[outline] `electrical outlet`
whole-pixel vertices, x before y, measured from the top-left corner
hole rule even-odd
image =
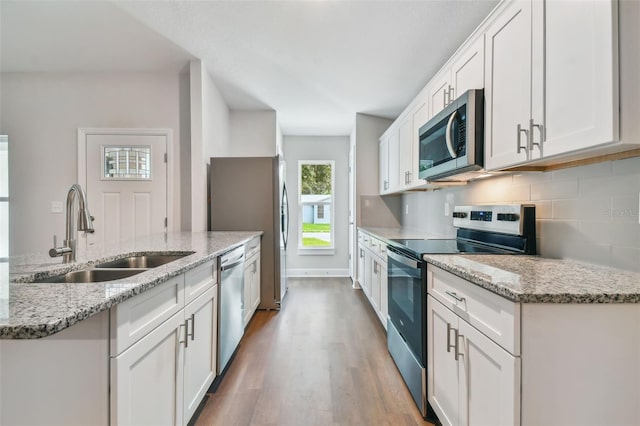
[[[63,203],[60,201],[52,201],[51,204],[51,213],[62,213],[63,211]]]
[[[450,215],[450,204],[448,203],[444,203],[444,216],[447,217]]]
[[[409,213],[409,208],[408,204],[405,204],[405,215],[408,215]]]

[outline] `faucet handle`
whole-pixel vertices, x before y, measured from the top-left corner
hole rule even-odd
[[[53,247],[56,248],[57,246],[57,235],[55,234],[53,234]]]
[[[64,255],[72,252],[72,249],[69,247],[63,246],[65,247],[58,247],[57,244],[57,236],[55,233],[53,236],[53,248],[49,250],[49,256],[52,257],[56,257]]]

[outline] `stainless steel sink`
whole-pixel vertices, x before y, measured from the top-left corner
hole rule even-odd
[[[146,271],[146,269],[92,269],[94,268],[69,272],[65,274],[48,277],[33,281],[36,283],[83,283],[102,282],[116,280],[129,277]]]
[[[193,253],[191,252],[186,253],[165,255],[164,254],[158,255],[148,255],[132,256],[117,260],[103,263],[96,265],[97,268],[154,268],[176,260],[191,254]]]

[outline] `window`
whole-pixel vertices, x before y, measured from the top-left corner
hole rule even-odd
[[[103,163],[102,180],[112,179],[123,180],[121,179],[132,180],[149,180],[151,177],[150,163],[151,164],[151,146],[103,146]]]
[[[334,183],[334,161],[300,161],[298,173],[299,201],[299,248],[304,250],[308,249],[317,252],[334,248],[334,233],[332,221],[333,213]]]

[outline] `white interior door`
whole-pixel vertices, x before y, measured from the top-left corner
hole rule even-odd
[[[108,129],[97,131],[81,131],[79,151],[80,174],[84,168],[87,198],[90,211],[95,218],[94,223],[95,233],[88,235],[88,243],[107,244],[165,231],[167,227],[167,156],[169,133],[148,131]],[[84,147],[84,158],[81,156]]]

